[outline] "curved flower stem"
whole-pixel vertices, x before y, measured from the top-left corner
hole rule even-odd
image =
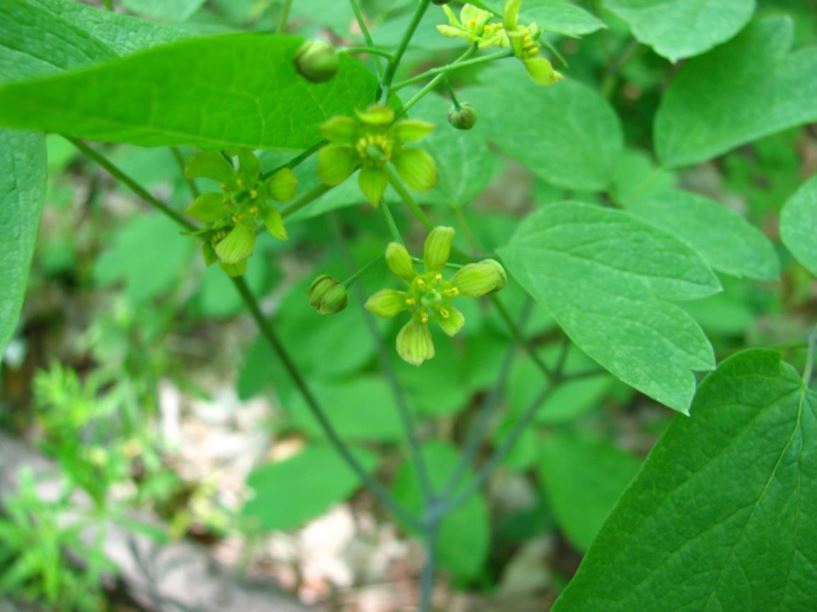
[[[492,294],[490,298],[495,307],[516,341],[523,347],[536,366],[549,381],[554,381],[556,377],[554,372],[542,359],[536,351],[532,344],[527,340],[521,330],[517,327],[510,314],[505,306],[496,294]]]
[[[388,205],[384,200],[381,205],[385,222],[393,240],[403,245],[404,241],[390,209]]]
[[[369,48],[376,48],[372,35],[367,25],[362,11],[360,5],[359,0],[349,0],[353,13],[366,43]],[[375,67],[378,78],[382,77],[382,67],[378,56],[375,62]],[[393,61],[393,54],[383,52],[377,53],[374,51],[366,51],[375,55],[384,55],[390,62]],[[344,49],[346,52],[348,49]]]
[[[106,170],[119,181],[123,183],[145,202],[156,208],[188,230],[194,231],[199,228],[180,213],[158,199],[104,156],[80,140],[70,136],[63,136],[68,140],[81,152]]]
[[[276,353],[307,404],[309,410],[317,420],[328,440],[360,480],[382,504],[389,508],[400,521],[414,529],[422,529],[423,523],[394,498],[388,490],[365,470],[339,436],[306,383],[300,372],[276,334],[271,322],[264,316],[256,299],[242,276],[231,279],[263,335]],[[100,165],[135,192],[139,197],[186,229],[194,230],[197,228],[166,204],[153,196],[133,179],[106,158],[78,140],[66,136],[82,152]]]
[[[380,255],[366,264],[362,267],[353,273],[346,279],[343,281],[343,285],[348,288],[352,286],[357,279],[367,273],[371,269],[380,263],[384,260],[384,255]]]
[[[392,170],[387,168],[389,182],[405,204],[416,218],[421,223],[429,230],[433,229],[434,225],[430,218],[422,210],[415,200]]]
[[[430,92],[434,90],[441,81],[446,78],[447,73],[442,73],[437,75],[415,95],[404,104],[402,110],[398,113],[398,117],[404,115],[418,102]],[[453,65],[466,60],[474,54],[477,50],[477,45],[473,45],[468,49],[451,65]]]
[[[316,187],[299,198],[284,208],[281,212],[282,217],[285,218],[295,213],[325,194],[334,187],[322,184]]]
[[[419,0],[417,8],[408,27],[404,33],[392,60],[388,63],[382,82],[379,99],[385,103],[389,98],[391,91],[391,87],[395,74],[411,40],[430,3],[430,0]]]
[[[322,140],[306,149],[284,164],[278,166],[267,172],[262,174],[262,178],[265,179],[269,178],[278,171],[284,168],[294,169],[303,162],[310,157],[326,144],[327,144],[327,140]]]
[[[279,19],[277,26],[276,33],[280,34],[285,32],[289,16],[290,11],[292,4],[292,0],[283,0],[283,2]]]
[[[339,52],[346,53],[355,53],[368,54],[389,59],[393,59],[393,54],[377,47],[365,46],[347,46],[339,49]]]
[[[514,54],[510,49],[473,59],[463,59],[464,56],[457,60],[449,64],[439,67],[430,69],[420,74],[400,82],[394,85],[393,91],[397,91],[405,87],[415,83],[437,75],[446,75],[451,72],[458,69],[470,66],[478,65],[510,57]],[[473,54],[469,49],[468,56]]]

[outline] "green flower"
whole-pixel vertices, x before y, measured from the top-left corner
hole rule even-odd
[[[380,203],[389,179],[387,164],[392,164],[400,176],[410,188],[419,191],[431,189],[437,183],[437,168],[433,158],[425,151],[416,147],[406,147],[405,143],[421,140],[433,130],[433,125],[425,121],[408,119],[396,121],[394,111],[387,106],[375,104],[362,111],[356,111],[356,118],[345,116],[333,117],[321,125],[321,132],[330,143],[318,152],[318,175],[325,184],[335,186],[347,179],[356,169],[360,168],[358,180],[361,191],[370,203],[376,206]]]
[[[403,245],[395,242],[389,244],[386,251],[386,262],[391,271],[407,285],[405,290],[384,289],[371,296],[365,304],[365,308],[376,315],[386,318],[394,317],[403,312],[410,313],[410,319],[399,332],[396,343],[397,352],[404,361],[418,366],[435,354],[429,323],[433,321],[449,336],[456,336],[466,321],[462,313],[450,304],[455,297],[478,297],[500,289],[506,284],[507,278],[504,268],[497,261],[489,259],[463,266],[449,279],[444,278],[443,271],[448,261],[455,232],[451,227],[437,227],[427,235],[424,247],[424,271],[418,274],[411,256]]]
[[[540,85],[551,85],[560,81],[564,78],[562,74],[555,70],[549,60],[540,56],[541,47],[537,42],[541,33],[536,23],[525,26],[518,25],[518,15],[522,0],[506,0],[503,15],[503,28],[509,44],[515,56],[521,60],[531,78]]]
[[[205,223],[209,227],[197,233],[203,238],[203,253],[208,266],[218,261],[223,269],[232,276],[240,276],[246,271],[247,261],[254,251],[258,226],[262,225],[271,235],[282,240],[288,239],[281,213],[270,203],[274,201],[285,201],[294,197],[298,180],[289,168],[279,170],[266,180],[262,177],[259,160],[251,150],[239,149],[223,152],[208,150],[197,152],[185,162],[185,175],[189,178],[208,178],[221,183],[222,191],[203,193],[194,200],[186,210],[188,214]],[[231,157],[238,157],[238,168],[234,167]]]
[[[461,9],[459,19],[449,6],[443,6],[442,8],[448,18],[449,25],[437,25],[437,30],[446,37],[452,37],[462,38],[477,45],[481,49],[493,46],[507,46],[502,24],[498,23],[489,23],[493,17],[492,13],[469,4],[465,4]]]

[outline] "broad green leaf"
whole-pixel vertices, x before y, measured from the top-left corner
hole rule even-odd
[[[579,550],[587,551],[619,497],[638,470],[640,463],[638,458],[618,448],[605,439],[585,434],[553,433],[540,441],[540,457],[538,465],[538,476],[559,525],[573,545]]]
[[[205,0],[121,0],[122,5],[127,9],[139,15],[163,20],[174,21],[184,21],[194,14],[203,5]]]
[[[683,67],[664,95],[655,120],[655,146],[661,163],[667,167],[678,167],[709,159],[736,147],[787,128],[817,120],[817,81],[812,77],[817,71],[817,47],[810,47],[791,52],[793,29],[791,21],[783,16],[755,21],[729,43],[691,61]]]
[[[591,88],[576,81],[567,80],[550,87],[543,87],[533,83],[513,59],[510,67],[485,71],[484,85],[463,91],[462,97],[473,104],[480,116],[475,130],[486,135],[505,153],[521,162],[542,179],[557,186],[585,191],[602,190],[609,184],[617,157],[622,151],[622,134],[618,119],[609,104]]]
[[[754,12],[755,0],[604,0],[605,6],[616,15],[628,23],[634,36],[642,43],[650,46],[659,54],[674,62],[680,59],[700,54],[730,39],[742,29]]]
[[[712,348],[697,323],[682,308],[670,302],[698,299],[715,293],[721,288],[717,278],[699,255],[678,239],[623,212],[577,202],[562,202],[545,206],[525,220],[507,245],[498,251],[511,273],[532,296],[545,307],[578,347],[623,381],[672,408],[686,413],[695,390],[694,370],[709,370],[715,366]]]
[[[803,266],[807,268],[812,274],[817,275],[817,177],[812,177],[787,201],[781,212],[780,227],[781,238],[786,246]]]
[[[346,56],[341,58],[341,69],[334,79],[324,84],[311,84],[296,72],[292,59],[302,40],[296,37],[244,34],[196,38],[158,47],[77,72],[0,87],[0,125],[16,128],[55,131],[90,139],[127,142],[149,146],[186,144],[206,147],[307,148],[321,139],[316,127],[327,118],[367,104],[373,99],[376,85],[373,75],[360,63]],[[168,66],[173,66],[173,78],[168,78]]]
[[[525,0],[522,4],[520,15],[520,23],[536,23],[542,30],[573,37],[577,37],[591,33],[606,27],[603,21],[569,0]],[[486,3],[498,12],[502,12],[503,2],[496,0]]]
[[[170,25],[154,23],[115,12],[89,6],[73,0],[28,0],[29,4],[34,4],[46,10],[64,22],[76,27],[92,36],[118,55],[123,55],[154,46],[193,37],[196,33]],[[27,78],[36,76],[28,73]]]
[[[241,512],[242,518],[246,519],[263,531],[275,531],[293,529],[310,519],[317,517],[352,494],[360,484],[356,476],[331,447],[311,444],[294,456],[281,461],[267,464],[254,469],[247,478],[247,486],[254,491],[254,496],[244,506]],[[354,449],[353,454],[367,471],[373,470],[378,462],[376,456],[368,451]]]
[[[27,0],[17,0],[0,3],[0,79],[5,82],[37,77],[65,70],[75,69],[96,62],[113,59],[116,55],[111,49],[78,27],[63,20],[46,10]]]
[[[491,536],[488,509],[481,495],[477,494],[442,521],[438,535],[438,554],[441,567],[448,570],[459,580],[473,579],[479,575],[487,558]],[[430,470],[430,477],[433,487],[440,491],[459,462],[460,454],[458,450],[441,442],[428,442],[420,449]],[[396,498],[415,514],[421,515],[423,510],[421,490],[417,473],[412,463],[406,459],[400,467],[396,475],[393,487]],[[467,472],[466,480],[472,478],[474,474]]]
[[[0,350],[2,354],[15,329],[23,301],[45,193],[47,171],[45,142],[42,134],[32,134],[0,130],[0,243],[2,247],[0,253]]]
[[[96,263],[94,274],[97,281],[105,286],[124,281],[127,297],[136,305],[142,304],[177,285],[189,262],[194,249],[194,241],[181,236],[178,226],[158,212],[130,217],[126,223],[115,235],[111,247],[100,255]]]
[[[360,375],[347,381],[327,383],[316,382],[311,384],[312,390],[341,437],[346,440],[397,441],[401,440],[403,433],[395,401],[390,387],[382,377]],[[301,394],[292,394],[289,400],[283,406],[291,416],[294,425],[312,436],[319,437],[324,434],[309,409]]]
[[[616,611],[657,610],[813,610],[817,604],[814,586],[817,582],[817,527],[813,519],[817,514],[817,395],[805,388],[797,372],[772,351],[750,350],[728,359],[701,384],[690,418],[677,417],[653,450],[636,479],[620,499],[571,582],[554,608],[556,612],[595,610]]]
[[[766,236],[737,212],[717,202],[691,192],[672,189],[646,197],[632,198],[625,203],[626,209],[656,226],[673,233],[692,247],[715,269],[733,276],[762,280],[776,280],[779,276],[779,261],[773,246]]]

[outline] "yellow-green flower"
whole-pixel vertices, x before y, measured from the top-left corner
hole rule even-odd
[[[199,195],[186,210],[188,214],[208,225],[206,229],[198,233],[203,237],[203,254],[208,265],[218,261],[223,269],[232,276],[239,276],[246,271],[247,261],[255,249],[257,225],[262,224],[271,235],[282,240],[288,239],[281,213],[269,202],[290,200],[297,190],[297,179],[289,168],[279,170],[266,180],[262,177],[259,160],[250,149],[238,149],[223,152],[208,150],[198,152],[185,162],[185,175],[189,178],[208,178],[221,183],[222,192],[210,192]],[[234,167],[231,157],[238,157],[238,168]]]
[[[443,6],[442,8],[448,18],[449,25],[437,25],[437,30],[446,37],[461,38],[476,44],[481,49],[493,46],[506,46],[504,42],[505,38],[502,23],[490,23],[493,17],[492,13],[469,4],[465,4],[462,8],[458,18],[449,6]]]
[[[412,257],[403,245],[395,242],[389,244],[386,251],[386,262],[391,271],[407,285],[404,290],[384,289],[371,296],[365,304],[366,309],[379,316],[389,318],[408,311],[410,318],[397,335],[396,348],[401,358],[411,364],[418,366],[435,354],[429,323],[433,321],[449,336],[456,336],[466,321],[462,313],[450,304],[455,297],[478,297],[500,289],[507,283],[505,269],[496,260],[488,259],[463,266],[449,279],[445,278],[443,272],[449,258],[455,232],[452,228],[440,226],[431,231],[426,239],[424,247],[424,270],[420,274],[416,269]]]
[[[330,143],[318,152],[318,175],[325,184],[332,186],[340,184],[360,167],[358,180],[361,191],[370,203],[377,206],[381,201],[389,179],[387,165],[391,164],[410,188],[419,191],[431,189],[437,183],[437,167],[432,157],[422,149],[404,144],[424,139],[433,129],[434,125],[421,120],[407,119],[395,121],[395,112],[386,105],[375,104],[362,111],[356,111],[356,117],[342,116],[333,117],[321,125],[321,132]]]
[[[550,61],[544,57],[540,56],[541,47],[537,42],[541,33],[536,23],[525,26],[518,25],[518,16],[522,0],[506,0],[503,15],[503,27],[509,44],[515,56],[521,60],[531,78],[537,83],[543,85],[552,85],[563,79],[563,75],[554,69]]]

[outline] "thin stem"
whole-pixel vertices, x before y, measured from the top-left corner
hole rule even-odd
[[[608,65],[605,71],[602,79],[601,90],[602,94],[606,99],[610,99],[615,90],[616,85],[618,81],[618,72],[634,55],[637,50],[639,44],[637,40],[632,39]]]
[[[280,34],[285,32],[289,16],[290,11],[292,4],[292,0],[283,0],[283,3],[277,26],[276,32]]]
[[[285,218],[300,210],[332,189],[332,186],[321,184],[305,194],[295,201],[290,204],[281,211],[282,218]]]
[[[284,168],[294,169],[303,162],[310,157],[326,144],[327,144],[327,140],[321,140],[307,149],[297,155],[286,163],[276,167],[262,175],[262,179],[266,179],[270,177],[280,170]]]
[[[404,203],[418,220],[429,230],[433,229],[434,225],[430,218],[425,214],[409,192],[403,185],[399,178],[394,173],[391,169],[387,169],[389,182]]]
[[[375,47],[365,46],[350,46],[339,49],[340,52],[347,53],[363,53],[387,58],[389,60],[393,58],[393,54],[387,51]]]
[[[170,147],[172,154],[193,197],[196,198],[200,195],[200,191],[195,183],[195,179],[187,177],[185,173],[185,164],[183,156],[179,148],[174,146]]]
[[[817,327],[809,334],[808,341],[808,349],[806,363],[802,378],[804,387],[809,387],[813,373],[815,360],[815,351],[817,351]]]
[[[370,31],[367,25],[362,11],[360,5],[359,0],[349,0],[354,15],[366,43],[369,48],[375,48],[376,46]],[[379,79],[381,77],[382,69],[380,60],[377,57],[375,64],[376,71]],[[385,55],[390,62],[393,61],[393,55],[389,53],[385,54]],[[381,53],[375,53],[372,51],[369,52],[376,55],[381,55]]]
[[[432,608],[433,593],[438,552],[439,519],[436,518],[429,521],[425,536],[425,546],[427,557],[422,569],[420,585],[420,601],[419,608],[420,612],[430,612]]]
[[[381,503],[388,507],[399,519],[408,525],[421,527],[420,521],[401,505],[381,483],[372,477],[358,461],[343,441],[325,414],[316,398],[275,332],[271,323],[263,314],[257,301],[243,277],[237,277],[232,280],[242,299],[263,335],[278,356],[306,403],[310,411],[319,424],[330,443],[361,481]]]
[[[371,313],[364,308],[365,296],[361,287],[357,285],[355,289],[366,326],[376,345],[381,369],[391,389],[408,444],[410,458],[418,475],[420,486],[425,508],[428,509],[434,501],[435,494],[426,462],[422,454],[414,420],[403,389],[398,380],[382,338],[381,334]],[[341,247],[341,253],[349,268],[354,270],[354,263],[336,216],[332,214],[331,219],[334,232]]]
[[[433,76],[438,75],[446,75],[452,71],[462,68],[487,63],[512,56],[513,52],[508,49],[503,51],[476,58],[463,60],[461,59],[440,67],[430,69],[420,74],[400,82],[394,85],[393,91],[397,91],[405,87]]]
[[[343,285],[348,288],[352,286],[357,279],[362,276],[375,266],[380,263],[384,259],[384,255],[381,255],[376,258],[372,260],[359,269],[346,279],[343,281]]]
[[[126,185],[139,197],[162,212],[182,226],[189,230],[194,231],[198,229],[193,223],[186,219],[183,215],[155,197],[138,183],[105,157],[92,148],[76,138],[69,136],[63,136],[68,140],[79,150],[106,170],[118,180]]]
[[[523,347],[538,369],[543,373],[545,377],[552,381],[556,378],[555,373],[540,357],[531,343],[527,340],[522,332],[516,325],[507,309],[496,294],[492,294],[490,297],[499,314],[511,332],[515,340]]]
[[[430,92],[434,90],[441,81],[446,77],[446,73],[442,73],[437,75],[415,95],[405,103],[399,115],[404,115],[418,102]],[[476,45],[472,45],[469,49],[464,52],[452,65],[453,65],[466,60],[479,50]]]
[[[394,241],[403,244],[404,241],[390,209],[388,205],[384,200],[381,205],[385,222]]]
[[[401,61],[413,36],[429,5],[430,0],[419,0],[417,8],[407,29],[406,29],[392,60],[388,64],[383,78],[381,90],[380,100],[384,102],[388,101],[393,80]]]

